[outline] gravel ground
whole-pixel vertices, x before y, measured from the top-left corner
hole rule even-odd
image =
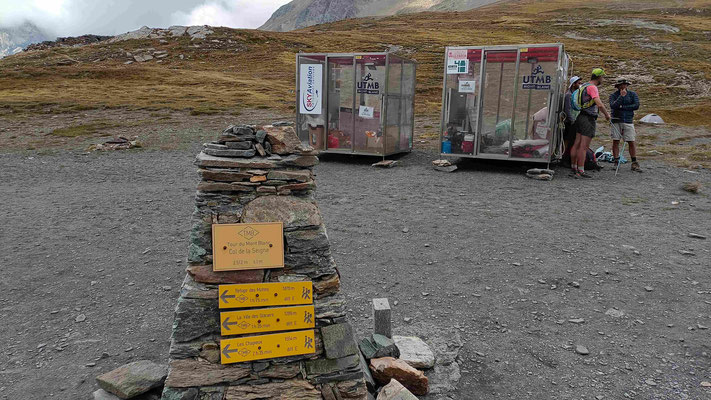
[[[711,380],[711,278],[709,274],[711,255],[711,172],[692,173],[660,164],[645,164],[648,172],[634,175],[626,166],[616,179],[609,168],[589,180],[574,180],[563,174],[550,183],[530,180],[521,175],[526,166],[465,163],[456,174],[435,172],[428,165],[435,155],[420,151],[401,157],[399,168],[371,169],[369,159],[327,159],[317,168],[318,196],[357,331],[361,335],[371,330],[370,298],[387,296],[394,305],[395,333],[419,335],[432,342],[442,337],[460,336],[463,344],[458,359],[463,377],[452,399],[711,399],[711,390],[701,385]],[[192,161],[198,147],[175,151],[133,151],[86,155],[67,151],[31,156],[15,153],[0,153],[0,272],[0,399],[38,398],[85,399],[97,388],[93,377],[137,358],[166,362],[172,314],[184,272],[189,223],[197,177]],[[703,181],[706,191],[694,196],[679,189],[687,181]],[[576,354],[576,346],[585,346],[589,355]],[[691,238],[690,233],[710,236],[707,240]]]

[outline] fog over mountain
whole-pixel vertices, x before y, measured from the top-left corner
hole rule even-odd
[[[466,10],[492,3],[497,0],[293,0],[184,0],[153,0],[149,1],[127,0],[112,2],[89,0],[0,0],[0,57],[17,53],[30,44],[61,37],[91,34],[111,36],[135,30],[143,26],[164,28],[173,25],[205,25],[238,28],[256,28],[263,24],[262,29],[284,31],[349,18],[365,16],[384,16],[396,14],[432,10]]]
[[[290,0],[152,0],[148,1],[130,0],[113,1],[95,0],[0,0],[0,57],[15,53],[30,44],[46,40],[52,40],[57,37],[78,36],[87,34],[114,35],[136,30],[143,26],[167,28],[172,25],[201,25],[222,26],[236,28],[256,28],[265,22],[273,11]]]
[[[0,0],[0,27],[18,26],[28,21],[54,36],[75,36],[87,34],[108,35],[115,35],[135,30],[143,26],[160,27],[165,28],[171,25],[200,25],[223,26],[235,28],[256,28],[264,23],[275,10],[290,0],[152,0],[148,1],[130,0],[112,1],[98,0]]]
[[[293,0],[276,11],[272,16],[260,29],[278,31],[287,31],[323,23],[332,22],[348,18],[372,16],[382,16],[427,11],[463,11],[494,3],[499,0]]]
[[[25,22],[15,26],[0,27],[0,58],[17,53],[21,51],[30,44],[53,39],[52,37],[30,22]]]

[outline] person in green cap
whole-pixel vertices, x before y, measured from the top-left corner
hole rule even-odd
[[[604,115],[607,121],[611,120],[610,114],[601,100],[599,93],[598,86],[602,84],[603,78],[606,74],[602,68],[597,68],[592,71],[590,82],[580,86],[581,95],[580,102],[581,108],[580,113],[575,122],[576,137],[571,154],[571,175],[577,178],[591,178],[592,176],[586,173],[584,169],[586,158],[586,153],[591,141],[595,137],[596,129],[596,122],[600,112]]]

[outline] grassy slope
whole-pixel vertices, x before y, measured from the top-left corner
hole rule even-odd
[[[293,110],[294,53],[313,52],[382,51],[392,44],[419,61],[417,113],[436,116],[440,109],[443,48],[447,45],[473,45],[552,42],[564,42],[574,59],[576,73],[585,74],[594,66],[603,66],[614,75],[622,74],[640,83],[637,88],[644,101],[643,112],[658,112],[671,122],[690,125],[711,125],[711,119],[705,117],[705,110],[711,106],[711,94],[708,89],[711,78],[711,0],[683,1],[656,1],[652,7],[645,1],[609,1],[586,2],[567,0],[539,1],[525,0],[505,2],[468,12],[450,13],[425,13],[380,19],[370,18],[343,21],[286,33],[215,28],[216,34],[203,41],[191,41],[187,38],[169,39],[164,43],[154,40],[139,40],[26,53],[0,60],[0,113],[42,111],[51,113],[101,107],[123,107],[135,109],[192,109],[194,113],[273,107],[286,111]],[[590,18],[651,21],[679,28],[678,33],[640,28],[630,25],[589,26]],[[168,51],[170,55],[161,62],[123,64],[129,59],[124,52],[147,47]],[[568,39],[567,35],[601,40]]]

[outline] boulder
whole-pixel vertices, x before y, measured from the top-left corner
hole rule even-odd
[[[93,399],[96,400],[119,400],[120,398],[102,389],[99,389],[93,392]]]
[[[201,177],[204,181],[232,182],[239,182],[244,181],[249,179],[253,175],[242,172],[226,170],[218,170],[200,169],[198,172]]]
[[[379,384],[384,385],[389,384],[392,378],[398,381],[415,395],[426,395],[428,392],[428,379],[423,372],[412,367],[403,361],[390,357],[383,357],[370,360],[370,367],[373,377]]]
[[[188,267],[187,271],[196,282],[211,284],[233,284],[256,283],[262,283],[264,276],[264,270],[250,270],[240,271],[214,272],[212,265],[194,265]]]
[[[324,277],[318,281],[314,281],[313,284],[314,292],[321,297],[329,296],[338,292],[340,287],[340,279],[337,273],[332,275]]]
[[[191,40],[200,39],[205,39],[209,34],[215,33],[206,25],[202,26],[191,26],[187,28],[186,32],[191,38]]]
[[[178,301],[175,311],[175,317],[173,325],[173,339],[180,342],[184,342],[193,340],[207,334],[212,334],[220,332],[219,304],[217,298],[213,299],[201,299],[187,298],[181,297]]]
[[[229,400],[265,399],[286,400],[322,400],[321,392],[308,382],[301,380],[288,380],[281,382],[275,382],[259,385],[249,385],[231,386],[227,388],[224,399]]]
[[[248,125],[238,125],[232,127],[232,133],[236,135],[254,135],[255,131],[253,127]]]
[[[199,398],[200,392],[198,388],[179,389],[175,388],[165,387],[163,393],[159,400],[198,400]],[[203,397],[203,399],[208,400],[212,399],[209,397]],[[222,396],[218,398],[222,399]]]
[[[263,364],[255,368],[253,364],[253,369],[257,374],[261,378],[284,379],[289,379],[294,378],[301,373],[300,363],[293,363],[289,364],[274,364],[262,370]],[[268,365],[270,363],[264,363]]]
[[[138,55],[134,55],[134,60],[137,62],[144,62],[152,60],[154,58],[152,55],[148,54],[140,54]]]
[[[166,381],[166,386],[174,388],[185,388],[217,385],[237,381],[243,378],[250,376],[251,369],[248,365],[244,366],[227,366],[211,363],[205,360],[197,359],[182,359],[180,360],[172,360],[170,364],[170,372]]]
[[[267,157],[267,154],[262,144],[258,143],[257,142],[254,146],[258,154],[262,157]]]
[[[296,229],[312,228],[320,226],[323,222],[317,206],[312,202],[295,197],[263,196],[255,199],[245,206],[242,218],[242,223],[271,222],[283,222],[285,231],[292,231]]]
[[[359,346],[360,350],[364,357],[369,360],[375,358],[375,354],[377,353],[377,349],[374,343],[370,337],[361,339]]]
[[[161,397],[161,392],[157,389],[132,398],[131,400],[161,400],[161,398],[164,400],[196,400],[198,392],[197,389],[193,389],[194,391],[194,397],[186,397],[184,396],[179,398]],[[93,400],[121,400],[121,398],[110,393],[102,389],[99,389],[93,392]]]
[[[248,150],[252,148],[252,142],[250,141],[225,141],[225,147],[230,149],[241,150]]]
[[[205,192],[251,192],[255,191],[254,186],[250,186],[247,182],[243,183],[239,183],[217,182],[203,182],[198,183],[198,191]]]
[[[248,143],[251,147],[254,140],[256,136],[253,134],[238,135],[232,134],[223,134],[218,138],[216,142],[221,144],[225,144],[227,147],[227,143],[232,142],[239,142]]]
[[[337,382],[335,386],[334,393],[338,399],[347,400],[363,400],[368,398],[369,394],[368,390],[362,378],[360,379],[351,379],[344,381]]]
[[[458,168],[458,167],[454,165],[450,165],[450,166],[443,167],[441,166],[435,166],[434,168],[436,171],[450,173],[455,172]]]
[[[375,392],[377,387],[371,372],[368,366],[368,363],[361,352],[360,354],[359,352],[360,368],[363,371],[364,377],[368,390]]]
[[[184,26],[174,25],[167,28],[167,30],[169,35],[172,36],[177,37],[182,36],[186,33],[187,27],[188,26]]]
[[[295,153],[297,149],[301,144],[301,143],[293,127],[289,126],[277,127],[269,125],[271,126],[265,126],[264,129],[267,133],[266,138],[271,145],[271,152],[273,153],[282,155]]]
[[[369,360],[374,358],[389,357],[397,358],[401,355],[394,340],[379,334],[374,334],[369,337],[362,339],[360,343],[360,348],[365,358]]]
[[[336,359],[352,355],[357,354],[358,348],[355,342],[351,325],[347,323],[343,323],[321,327],[321,333],[323,340],[324,348],[327,358],[332,359]]]
[[[127,364],[97,377],[96,380],[101,388],[123,399],[128,399],[150,391],[152,389],[162,386],[167,376],[167,367],[147,360],[143,360]]]
[[[382,160],[382,161],[375,163],[371,165],[372,167],[387,168],[391,168],[396,166],[398,162],[394,160]]]
[[[297,181],[302,183],[312,181],[313,176],[311,172],[307,170],[293,171],[287,171],[279,170],[269,172],[267,177],[270,180]]]
[[[252,149],[248,150],[238,150],[234,149],[224,150],[217,150],[209,148],[206,148],[203,150],[206,154],[218,157],[233,157],[250,158],[255,156],[256,150]]]
[[[308,378],[313,378],[324,375],[336,375],[344,371],[355,369],[359,367],[360,360],[358,355],[352,355],[337,359],[329,359],[323,358],[321,359],[309,360],[304,363],[305,371]]]
[[[417,400],[417,397],[413,394],[399,382],[395,379],[392,379],[389,384],[383,387],[378,395],[377,400]]]
[[[258,130],[256,133],[256,140],[259,144],[263,144],[267,136],[267,132],[264,130]]]
[[[395,344],[399,350],[399,358],[414,368],[423,369],[429,369],[434,367],[435,363],[435,357],[433,352],[427,344],[418,337],[392,336]]]
[[[292,155],[285,157],[262,159],[255,159],[233,158],[220,157],[210,156],[201,151],[196,158],[195,164],[204,168],[228,168],[233,169],[250,168],[271,169],[276,168],[311,167],[317,165],[319,160],[316,156],[308,156]],[[265,150],[269,153],[267,146],[268,142],[265,142]]]
[[[371,337],[374,344],[377,350],[374,358],[389,357],[399,358],[400,354],[399,350],[394,340],[383,335],[377,334],[373,334]]]
[[[205,148],[207,148],[215,150],[227,150],[228,148],[226,145],[217,143],[206,143],[202,146]],[[238,142],[236,143],[240,143],[242,142]]]
[[[526,176],[531,179],[543,181],[550,181],[553,179],[553,175],[547,174],[535,174],[527,173]]]

